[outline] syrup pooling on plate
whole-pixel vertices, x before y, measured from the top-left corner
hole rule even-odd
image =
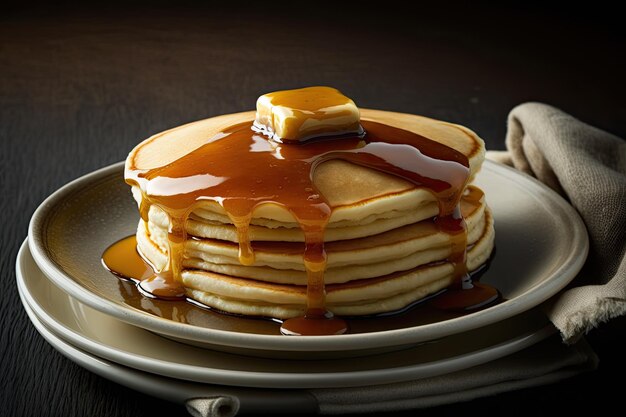
[[[169,300],[185,299],[185,291],[183,285],[171,285],[166,274],[155,274],[154,268],[148,263],[145,260],[138,251],[136,236],[132,235],[122,239],[112,245],[103,253],[102,262],[106,269],[119,277],[137,282],[141,290],[149,295]]]
[[[103,265],[112,273],[126,279],[141,281],[154,276],[154,270],[144,260],[139,254],[137,250],[137,243],[136,236],[132,235],[122,239],[112,245],[103,253],[102,260]]]

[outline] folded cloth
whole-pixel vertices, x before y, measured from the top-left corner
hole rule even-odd
[[[326,414],[369,413],[378,413],[429,407],[468,400],[529,387],[552,383],[597,367],[597,358],[584,339],[571,346],[564,345],[559,336],[555,335],[543,341],[513,355],[464,370],[439,376],[398,383],[362,387],[282,391],[280,402],[269,391],[213,386],[206,397],[190,399],[186,404],[188,412],[195,417],[231,417],[238,413],[292,411]]]
[[[585,222],[590,237],[590,251],[586,263],[581,272],[567,289],[553,299],[547,309],[548,316],[560,331],[564,341],[571,343],[603,321],[626,313],[626,142],[616,136],[586,124],[551,106],[539,103],[525,103],[514,108],[509,115],[506,142],[508,152],[488,152],[487,158],[508,164],[537,178],[568,199],[577,210]]]

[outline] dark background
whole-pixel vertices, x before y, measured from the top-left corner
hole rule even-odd
[[[122,159],[138,141],[156,132],[189,121],[224,113],[253,109],[258,95],[272,90],[313,85],[333,85],[354,99],[359,106],[421,114],[466,125],[484,137],[489,149],[503,149],[507,115],[512,107],[525,101],[541,101],[557,106],[582,120],[626,138],[626,86],[626,39],[621,12],[599,2],[541,7],[525,4],[495,7],[473,2],[420,6],[416,13],[388,0],[376,6],[354,6],[298,2],[281,3],[265,1],[250,5],[240,2],[235,6],[156,2],[127,4],[110,2],[103,6],[30,4],[27,8],[16,2],[0,9],[0,281],[0,416],[37,415],[116,416],[186,415],[183,408],[129,390],[83,370],[53,350],[34,330],[21,307],[15,285],[14,260],[32,212],[47,195],[73,178]],[[601,358],[600,370],[558,384],[422,411],[422,415],[452,415],[482,413],[506,415],[547,414],[558,405],[561,413],[622,407],[623,385],[610,382],[611,378],[621,379],[625,370],[622,341],[626,320],[619,319],[591,333],[588,338]]]

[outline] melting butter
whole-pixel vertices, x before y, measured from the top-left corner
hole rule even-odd
[[[355,103],[336,89],[329,87],[318,86],[299,89],[279,91],[261,95],[257,101],[256,118],[254,122],[255,129],[278,142],[299,142],[316,137],[333,135],[352,134],[363,135],[363,130],[360,124],[360,113]]]

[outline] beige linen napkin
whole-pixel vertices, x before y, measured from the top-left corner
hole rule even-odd
[[[539,103],[525,103],[514,108],[509,115],[506,142],[508,152],[488,152],[488,158],[511,165],[523,172],[534,176],[567,198],[577,210],[585,222],[590,237],[590,251],[586,264],[579,275],[566,290],[554,298],[547,310],[549,318],[561,332],[563,339],[568,342],[576,341],[579,337],[602,322],[626,313],[626,141],[606,132],[586,124],[551,106]]]

